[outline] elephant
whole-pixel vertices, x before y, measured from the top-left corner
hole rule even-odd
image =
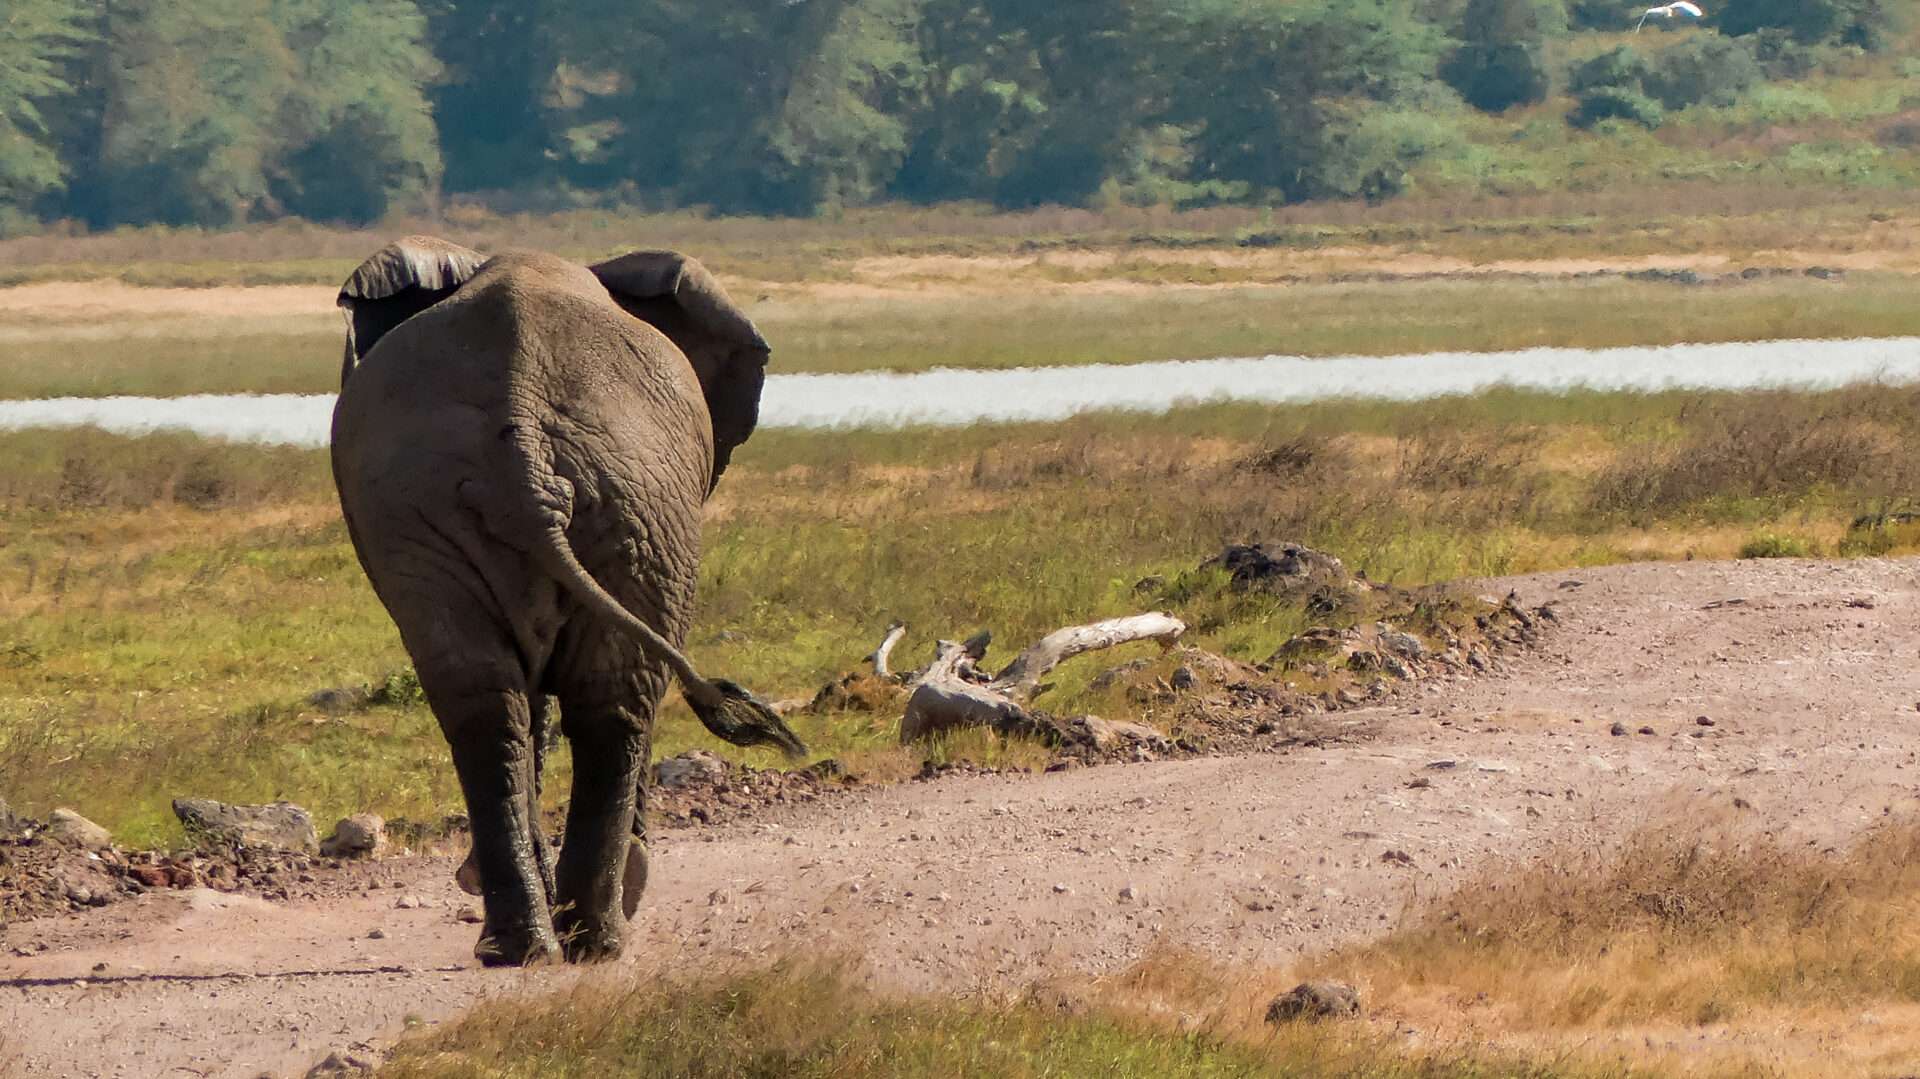
[[[330,443],[334,476],[349,536],[366,576],[395,624],[452,754],[474,835],[470,863],[485,909],[476,956],[485,965],[613,958],[645,881],[644,806],[652,721],[671,674],[703,724],[721,739],[804,755],[806,747],[766,704],[729,680],[705,680],[678,649],[689,627],[699,558],[702,507],[737,447],[753,433],[770,347],[699,261],[671,251],[641,251],[586,267],[543,253],[510,251],[488,257],[435,237],[409,237],[385,247],[355,270],[338,295],[349,325]],[[538,796],[550,701],[573,748],[574,776],[558,858],[540,828]]]

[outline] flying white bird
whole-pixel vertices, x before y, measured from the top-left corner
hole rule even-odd
[[[1638,33],[1649,17],[1671,19],[1681,15],[1696,19],[1703,18],[1705,13],[1698,5],[1688,0],[1674,0],[1674,2],[1659,6],[1650,7],[1645,10],[1636,24],[1635,32]]]

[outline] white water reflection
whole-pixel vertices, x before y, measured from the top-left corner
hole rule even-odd
[[[767,427],[962,425],[976,422],[1056,420],[1089,410],[1161,412],[1177,405],[1226,400],[1283,403],[1343,398],[1411,400],[1475,392],[1498,386],[1550,391],[1589,388],[1601,390],[1820,388],[1871,380],[1920,381],[1920,337],[1833,341],[1790,341],[1609,349],[1537,349],[1500,353],[1437,353],[1405,356],[1316,358],[1280,357],[985,371],[942,369],[916,374],[774,375],[767,380],[760,422]],[[125,434],[174,428],[243,441],[325,445],[330,421],[332,395],[203,395],[174,398],[119,397],[0,401],[0,428],[93,425]]]

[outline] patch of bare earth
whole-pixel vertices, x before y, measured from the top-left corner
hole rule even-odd
[[[1777,561],[1628,565],[1485,583],[1531,606],[1558,599],[1559,622],[1543,643],[1487,677],[1431,681],[1403,698],[1343,713],[1370,720],[1370,741],[1291,742],[1285,750],[1020,775],[958,775],[767,809],[716,827],[666,830],[655,837],[652,882],[622,965],[635,970],[751,964],[796,949],[859,955],[884,985],[963,991],[1122,970],[1152,950],[1173,944],[1219,961],[1279,965],[1382,933],[1416,900],[1567,844],[1609,845],[1646,826],[1698,818],[1800,844],[1841,845],[1890,814],[1912,812],[1919,751],[1920,560]],[[469,958],[473,937],[446,857],[383,861],[370,885],[287,903],[174,891],[0,930],[0,1059],[25,1075],[297,1074],[334,1048],[370,1052],[398,1037],[408,1017],[437,1022],[487,995],[551,988],[579,975],[575,970],[480,971]],[[1646,1032],[1676,1052],[1703,1034]]]

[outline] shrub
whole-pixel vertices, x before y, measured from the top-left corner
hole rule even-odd
[[[1622,45],[1576,64],[1569,73],[1569,89],[1577,94],[1600,88],[1637,88],[1648,67],[1647,62],[1640,52],[1629,45]]]
[[[1565,32],[1566,14],[1558,0],[1470,0],[1463,13],[1458,36],[1462,44],[1441,67],[1440,76],[1478,110],[1496,112],[1544,100],[1552,85],[1545,55],[1545,40]]]
[[[1738,556],[1743,559],[1778,558],[1799,558],[1814,557],[1819,553],[1817,545],[1802,537],[1765,532],[1750,539],[1740,547]]]
[[[1635,20],[1634,9],[1615,0],[1572,0],[1567,6],[1568,19],[1571,26],[1577,30],[1619,31],[1629,29]]]
[[[1800,44],[1836,43],[1866,49],[1884,47],[1895,22],[1893,6],[1888,0],[1745,0],[1726,6],[1716,21],[1722,33],[1739,36],[1774,30],[1783,32]]]
[[[1574,110],[1569,113],[1568,120],[1573,126],[1583,129],[1591,128],[1605,120],[1620,120],[1638,124],[1650,130],[1659,127],[1664,121],[1664,110],[1660,103],[1636,91],[1624,88],[1602,87],[1581,94]]]
[[[1920,149],[1920,112],[1911,112],[1902,115],[1884,124],[1876,130],[1874,139],[1877,144],[1886,148],[1912,150]]]
[[[1641,81],[1643,91],[1670,109],[1680,109],[1699,104],[1731,105],[1762,79],[1762,74],[1753,53],[1744,43],[1715,35],[1702,34],[1658,53],[1648,65]]]
[[[1834,118],[1837,114],[1832,102],[1823,94],[1806,87],[1761,85],[1739,106],[1738,117],[1748,122],[1762,126],[1797,124]]]

